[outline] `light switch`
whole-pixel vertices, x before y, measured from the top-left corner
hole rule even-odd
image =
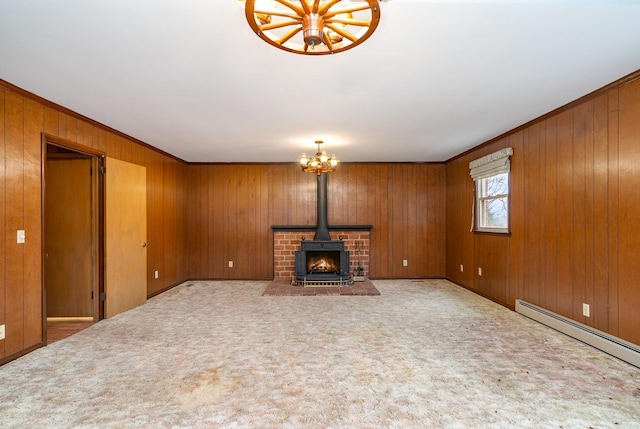
[[[22,244],[25,243],[25,231],[23,230],[18,230],[17,233],[17,242],[18,244]]]

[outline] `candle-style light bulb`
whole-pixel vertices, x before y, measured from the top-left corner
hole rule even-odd
[[[322,153],[320,157],[320,162],[322,163],[326,163],[328,160],[329,159],[327,155],[326,151],[322,151]]]

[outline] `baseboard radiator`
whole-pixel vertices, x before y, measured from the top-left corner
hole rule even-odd
[[[640,368],[640,347],[616,337],[560,315],[522,300],[518,299],[516,302],[516,312],[585,343],[594,347],[602,351]]]

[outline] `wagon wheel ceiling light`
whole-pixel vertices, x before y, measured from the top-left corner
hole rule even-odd
[[[250,26],[259,37],[271,45],[290,52],[308,55],[321,55],[337,53],[353,48],[369,38],[379,24],[380,10],[378,0],[239,0],[245,7],[245,15]]]

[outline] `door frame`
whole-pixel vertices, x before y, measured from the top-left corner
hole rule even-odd
[[[42,258],[42,297],[43,341],[46,345],[47,331],[46,282],[46,214],[46,181],[47,149],[49,145],[58,147],[90,157],[93,171],[91,178],[92,191],[95,196],[92,200],[92,222],[95,226],[92,230],[92,258],[95,262],[92,267],[93,273],[93,283],[92,287],[93,297],[93,321],[96,322],[104,318],[104,221],[104,208],[105,204],[104,179],[105,153],[101,151],[88,147],[54,136],[42,132],[41,171],[41,190],[42,246],[41,254]]]

